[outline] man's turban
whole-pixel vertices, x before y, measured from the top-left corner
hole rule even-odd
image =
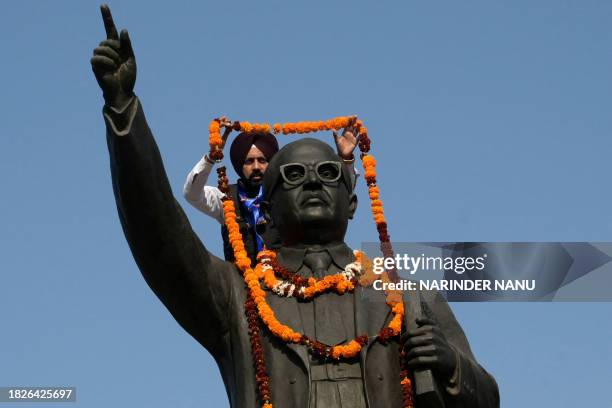
[[[257,147],[263,154],[268,161],[278,152],[279,148],[278,143],[275,136],[269,133],[240,133],[233,141],[230,148],[230,156],[231,162],[236,172],[241,177],[245,177],[242,173],[242,169],[246,156],[253,145]]]

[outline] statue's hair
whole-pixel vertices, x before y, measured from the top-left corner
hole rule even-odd
[[[324,156],[323,160],[336,160],[342,163],[342,177],[349,194],[353,194],[353,185],[349,171],[346,165],[343,164],[340,158],[330,145],[317,139],[311,138],[305,138],[289,143],[279,150],[273,157],[269,163],[264,176],[263,188],[264,194],[264,199],[268,200],[271,196],[280,179],[280,166],[288,163],[288,155],[296,148],[302,146],[310,146],[316,149],[322,150]]]

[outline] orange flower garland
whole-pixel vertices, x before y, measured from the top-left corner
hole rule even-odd
[[[221,150],[223,143],[222,137],[220,131],[220,123],[219,119],[215,119],[209,123],[209,142],[210,150],[209,157],[214,160],[221,160],[223,156],[222,150]]]
[[[361,336],[345,345],[333,346],[328,346],[310,339],[278,321],[265,299],[265,294],[259,283],[260,279],[267,280],[275,279],[274,277],[270,277],[268,272],[263,271],[263,264],[259,262],[254,271],[250,268],[245,272],[244,278],[256,303],[262,319],[271,332],[276,336],[288,342],[310,345],[314,344],[319,347],[323,346],[326,358],[330,356],[335,359],[355,357],[361,349],[363,345],[367,344],[367,336]],[[381,335],[385,340],[389,338],[400,334],[404,312],[403,302],[398,302],[395,300],[387,299],[387,303],[391,305],[394,316],[388,327],[382,330]],[[314,294],[317,290],[321,292],[325,290],[325,286],[331,286],[331,282],[337,280],[337,275],[333,275],[322,279],[318,282],[312,282],[312,286],[308,286]],[[274,258],[275,254],[271,251],[263,251],[257,256],[260,261],[263,258]],[[315,349],[316,354],[321,354]]]
[[[262,280],[266,287],[280,296],[294,296],[301,300],[309,300],[323,293],[334,291],[341,295],[348,291],[353,291],[358,281],[355,270],[359,268],[359,274],[361,269],[358,262],[347,265],[344,271],[338,274],[326,276],[321,279],[310,278],[306,279],[286,270],[283,266],[276,263],[274,252],[264,251],[259,263],[255,270],[260,280]],[[281,279],[277,278],[278,273]]]
[[[267,133],[282,134],[286,135],[291,134],[301,134],[327,130],[339,130],[348,126],[355,117],[353,116],[344,116],[335,118],[325,121],[309,121],[279,124],[281,123],[276,123],[272,126],[266,123],[253,123],[242,121],[233,122],[232,129],[237,131],[249,133]],[[209,125],[209,141],[210,151],[209,158],[216,160],[220,160],[224,157],[221,149],[223,142],[220,131],[221,126],[219,119],[213,119]]]
[[[277,284],[278,280],[274,274],[274,268],[263,268],[262,259],[274,260],[275,252],[264,250],[258,254],[258,263],[254,270],[247,254],[237,221],[234,203],[229,197],[228,182],[224,167],[217,169],[219,177],[219,188],[225,195],[223,202],[225,222],[229,232],[229,238],[235,257],[235,263],[242,272],[247,288],[248,295],[245,307],[249,329],[259,397],[263,403],[262,408],[272,408],[268,376],[266,371],[257,318],[261,319],[272,334],[286,342],[302,344],[308,347],[310,351],[321,357],[338,360],[356,356],[369,341],[368,336],[360,336],[342,345],[328,346],[299,333],[278,321],[265,299],[266,293],[261,287],[260,280],[269,289]],[[362,121],[354,117],[345,116],[317,122],[301,122],[269,125],[265,123],[233,122],[232,129],[244,132],[287,134],[296,133],[300,134],[326,130],[338,130],[347,127],[353,120],[359,137],[359,146],[374,219],[379,235],[383,256],[388,257],[393,255],[379,189],[376,183],[376,161],[373,156],[368,154],[371,142],[367,130]],[[369,274],[364,274],[354,282],[339,275],[332,275],[319,280],[309,279],[303,295],[308,299],[331,290],[341,294],[354,289],[356,284],[367,286],[377,279]],[[377,341],[385,342],[401,333],[405,311],[401,291],[386,291],[386,301],[393,314],[392,322],[377,335]],[[414,408],[412,383],[406,365],[405,353],[402,347],[400,354],[400,380],[404,408]],[[209,126],[210,159],[220,160],[224,157],[221,148],[223,144],[220,132],[220,120],[213,120]],[[395,270],[379,275],[383,281],[396,281],[398,277]],[[360,252],[356,254],[357,262],[368,272],[366,257]]]

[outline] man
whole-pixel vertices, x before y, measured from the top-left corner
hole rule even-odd
[[[160,155],[138,99],[133,93],[136,69],[134,54],[127,30],[118,35],[108,8],[103,6],[102,11],[108,38],[93,52],[92,67],[105,98],[104,110],[114,192],[123,229],[135,259],[146,281],[183,328],[210,352],[218,364],[232,407],[256,408],[262,404],[257,397],[249,331],[244,309],[246,290],[243,279],[236,266],[211,255],[193,231],[184,213],[172,194]],[[386,344],[374,341],[362,350],[358,358],[339,363],[312,358],[305,346],[285,343],[264,329],[260,334],[270,380],[271,398],[275,407],[373,407],[398,407],[402,405],[398,360],[400,345],[406,349],[410,369],[432,369],[447,407],[494,408],[500,406],[496,382],[475,360],[464,335],[446,303],[441,298],[426,298],[426,304],[432,318],[417,320],[419,328],[407,333],[400,344],[397,339]],[[278,263],[304,276],[323,276],[340,272],[355,257],[344,242],[344,234],[358,204],[348,172],[331,148],[324,143],[313,139],[304,139],[285,146],[270,162],[264,180],[263,210],[278,229],[282,244],[278,252]],[[358,286],[354,293],[321,295],[312,302],[299,302],[294,298],[283,298],[269,294],[265,298],[279,320],[319,341],[338,345],[364,332],[371,336],[385,326],[390,314],[382,293]],[[410,306],[406,303],[406,320],[414,320]],[[432,407],[417,399],[417,408]]]
[[[230,158],[235,171],[240,177],[237,183],[229,185],[231,197],[234,201],[237,212],[237,219],[249,257],[255,263],[257,253],[264,247],[264,241],[267,247],[272,248],[278,246],[278,235],[266,222],[259,208],[261,199],[263,195],[262,188],[263,176],[269,161],[278,150],[278,144],[275,137],[271,134],[240,133],[235,139],[230,148]],[[205,185],[212,170],[214,163],[205,155],[195,166],[188,175],[184,186],[183,193],[186,200],[196,208],[215,219],[221,224],[221,229],[224,245],[224,255],[226,260],[233,261],[234,257],[232,248],[229,241],[229,234],[224,222],[222,199],[225,195],[216,187]],[[227,126],[223,139],[224,143],[228,135]],[[226,124],[225,119],[221,118],[222,125]]]
[[[247,252],[253,263],[255,263],[257,253],[264,247],[275,248],[279,245],[278,236],[272,225],[267,223],[260,209],[260,204],[263,193],[262,189],[263,177],[270,160],[278,150],[278,143],[273,134],[240,133],[230,145],[230,157],[233,168],[239,176],[237,183],[229,185],[231,197],[237,210],[237,219]],[[234,257],[227,229],[224,223],[222,200],[224,195],[217,187],[205,185],[215,163],[206,155],[201,158],[188,175],[183,188],[183,195],[192,206],[220,222],[224,246],[224,255],[226,260],[233,261]],[[358,141],[356,133],[351,125],[343,131],[341,137],[334,131],[334,138],[339,156],[347,166],[352,166],[355,162],[353,153]],[[232,123],[224,116],[218,120],[225,129],[222,139],[224,145],[232,128]],[[352,167],[355,181],[358,174],[356,169]]]

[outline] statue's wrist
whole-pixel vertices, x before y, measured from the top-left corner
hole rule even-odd
[[[455,396],[459,394],[461,389],[461,363],[458,351],[453,347],[451,345],[451,349],[454,354],[454,366],[450,373],[445,382],[446,386],[446,390],[449,395]]]
[[[129,95],[122,92],[112,96],[105,96],[105,101],[107,105],[115,110],[115,111],[120,112],[124,111],[131,102],[134,96],[133,92]]]

